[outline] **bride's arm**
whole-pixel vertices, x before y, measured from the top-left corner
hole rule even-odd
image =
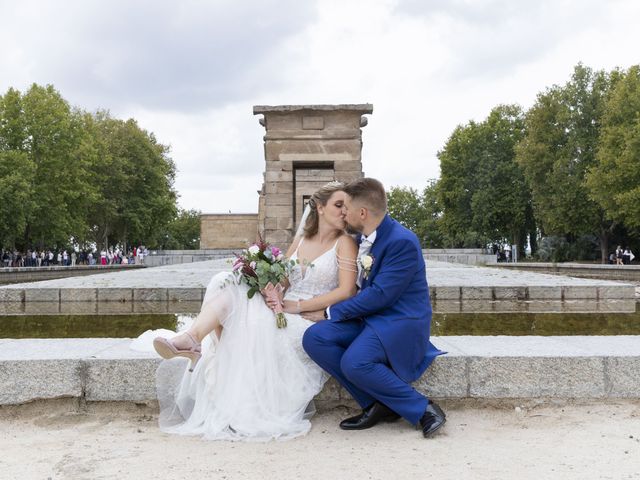
[[[358,248],[354,240],[348,235],[344,235],[339,239],[336,251],[338,266],[338,287],[325,294],[306,300],[302,300],[298,302],[289,301],[285,301],[285,312],[290,313],[308,312],[312,311],[323,310],[329,306],[353,296],[356,292],[356,283],[357,273],[356,260]]]

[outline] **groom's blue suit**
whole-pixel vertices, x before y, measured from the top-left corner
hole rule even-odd
[[[311,358],[339,381],[353,396],[363,408],[379,401],[414,424],[418,423],[429,401],[409,384],[418,378],[441,352],[429,341],[432,310],[430,304],[425,265],[420,244],[415,234],[386,215],[376,230],[376,237],[369,254],[373,259],[373,266],[363,282],[361,290],[356,296],[329,307],[330,320],[316,323],[307,329],[303,338],[303,346]]]

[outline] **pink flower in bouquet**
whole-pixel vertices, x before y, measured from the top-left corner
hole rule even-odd
[[[240,254],[236,254],[236,259],[233,264],[232,271],[238,282],[242,281],[248,285],[247,297],[251,299],[258,292],[262,292],[276,301],[276,305],[273,309],[276,316],[276,323],[278,328],[286,327],[286,319],[281,303],[283,291],[281,282],[287,278],[291,270],[298,261],[285,259],[280,248],[266,244],[261,240],[246,249]]]

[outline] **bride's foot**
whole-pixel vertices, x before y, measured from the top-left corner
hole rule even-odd
[[[171,338],[171,342],[177,349],[182,350],[187,350],[191,349],[195,345],[200,346],[200,342],[197,341],[197,336],[193,334],[188,331],[186,331],[181,334]]]
[[[153,342],[153,346],[158,354],[165,359],[170,359],[176,357],[182,357],[187,358],[191,361],[189,371],[193,372],[194,368],[201,357],[201,343],[197,341],[189,332],[187,332],[172,339],[168,339],[161,337],[156,337]]]

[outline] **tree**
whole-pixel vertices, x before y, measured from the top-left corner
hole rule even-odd
[[[35,171],[35,166],[26,153],[18,151],[0,151],[0,247],[14,249],[24,238],[28,218],[33,207],[32,198],[33,194],[31,180]]]
[[[421,206],[422,200],[416,189],[408,187],[392,187],[389,191],[387,196],[388,204],[388,209],[391,216],[416,234],[421,220],[424,215]]]
[[[590,168],[587,174],[587,184],[592,199],[602,206],[608,217],[632,229],[640,230],[640,67],[636,65],[621,73],[606,104],[601,126],[600,145],[596,156],[597,160]]]
[[[23,250],[32,246],[59,248],[68,246],[70,242],[84,244],[95,242],[103,247],[130,242],[155,247],[163,239],[168,224],[176,218],[175,166],[169,155],[169,149],[158,142],[153,134],[141,129],[133,119],[125,121],[113,119],[105,112],[90,114],[79,109],[72,109],[51,84],[44,87],[33,84],[24,95],[11,87],[0,99],[0,214],[0,243]]]
[[[33,207],[29,213],[22,247],[34,243],[43,248],[45,242],[51,245],[66,245],[74,232],[85,230],[82,213],[86,196],[89,189],[84,181],[85,171],[83,165],[73,153],[78,146],[81,134],[77,116],[72,112],[68,104],[51,85],[43,87],[34,84],[21,99],[22,106],[20,122],[13,118],[14,123],[22,125],[22,139],[15,135],[15,146],[19,145],[33,163],[35,171],[30,177]]]
[[[88,126],[94,133],[94,141],[85,147],[91,152],[93,176],[96,192],[95,198],[88,212],[88,220],[91,224],[97,242],[104,247],[117,243],[144,245],[155,248],[162,241],[161,237],[166,225],[176,216],[176,193],[173,187],[175,176],[175,166],[168,155],[168,147],[158,143],[153,135],[141,129],[133,119],[124,121],[111,118],[106,112],[99,112],[94,118],[85,120]]]
[[[439,202],[437,193],[438,183],[436,179],[429,179],[422,193],[422,207],[424,214],[423,220],[418,231],[420,239],[424,248],[444,248],[444,237],[441,226],[443,213]]]
[[[457,127],[438,156],[441,162],[441,178],[438,184],[438,197],[443,208],[442,229],[454,246],[483,246],[490,242],[501,242],[506,240],[524,246],[527,232],[532,229],[533,221],[530,193],[521,169],[515,161],[515,147],[524,134],[523,116],[519,106],[505,105],[493,108],[486,120],[480,123],[471,121],[467,125]]]
[[[439,225],[441,217],[441,212],[438,206],[437,199],[435,192],[437,181],[431,179],[421,195],[416,189],[408,187],[392,187],[388,194],[388,209],[392,217],[417,234],[423,248],[443,248],[443,239]]]
[[[196,210],[186,210],[180,209],[175,217],[166,227],[164,237],[159,244],[159,248],[165,250],[188,250],[200,248],[200,222],[201,212]]]
[[[27,219],[33,206],[32,201],[33,192],[31,180],[34,174],[34,164],[27,154],[24,147],[24,119],[22,113],[22,99],[20,94],[17,90],[9,89],[4,96],[0,96],[0,248],[16,248],[16,244],[21,242],[25,234]]]
[[[538,95],[537,101],[527,113],[525,122],[526,134],[516,149],[517,162],[522,167],[533,196],[533,209],[536,220],[545,234],[575,237],[586,234],[596,234],[600,239],[602,262],[607,258],[608,240],[614,225],[599,204],[592,200],[585,181],[586,172],[594,165],[602,117],[611,82],[613,77],[603,71],[594,72],[590,69],[578,64],[569,82],[563,86],[555,86]]]
[[[519,246],[520,251],[524,251],[527,232],[533,230],[533,218],[530,191],[524,177],[522,170],[515,161],[515,147],[524,134],[524,124],[522,111],[519,106],[508,105],[495,107],[481,125],[483,146],[474,177],[475,189],[471,198],[472,228],[491,241],[506,241]]]
[[[480,125],[472,121],[464,126],[460,125],[456,128],[447,141],[442,151],[438,152],[441,174],[437,187],[438,199],[443,211],[441,226],[450,246],[457,247],[463,247],[480,246],[487,241],[479,233],[471,230],[470,223],[472,217],[471,200],[475,187],[474,177],[480,155],[482,142]]]

